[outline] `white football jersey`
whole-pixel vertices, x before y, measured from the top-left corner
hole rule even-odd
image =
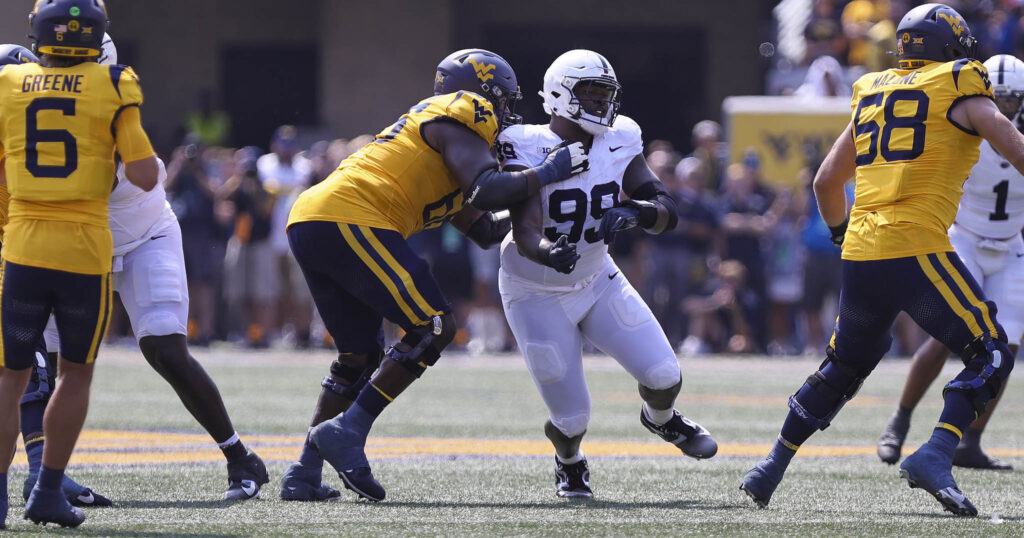
[[[955,221],[958,225],[977,235],[989,238],[1004,239],[1019,235],[1024,225],[1024,177],[1005,159],[992,148],[988,141],[982,141],[980,148],[980,156],[963,187],[964,192],[960,202]]]
[[[114,256],[120,256],[131,250],[140,242],[148,239],[170,225],[176,218],[167,200],[163,184],[167,177],[164,163],[158,158],[159,172],[157,184],[151,191],[144,191],[130,182],[126,177],[123,163],[119,164],[116,173],[118,181],[109,198],[109,221],[114,247]]]
[[[601,218],[606,210],[616,205],[621,196],[623,173],[631,160],[643,150],[641,131],[637,123],[628,117],[619,114],[611,130],[595,136],[588,154],[589,169],[564,181],[544,186],[540,192],[543,215],[543,232],[549,240],[556,241],[560,235],[567,235],[569,243],[575,243],[580,257],[572,273],[567,275],[536,263],[520,255],[511,234],[503,242],[501,250],[501,267],[511,275],[541,284],[555,286],[568,286],[592,276],[603,267],[608,252],[599,231]],[[541,164],[551,149],[563,141],[545,125],[516,125],[503,130],[499,136],[498,141],[504,164],[531,167]]]

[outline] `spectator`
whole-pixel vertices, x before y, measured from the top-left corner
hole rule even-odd
[[[774,202],[766,215],[766,225],[770,231],[766,234],[766,260],[767,294],[769,305],[768,313],[770,340],[766,350],[773,355],[794,355],[799,350],[794,340],[795,312],[802,296],[802,275],[804,268],[804,254],[802,246],[800,225],[803,215],[803,194],[795,195],[791,189],[782,189],[777,192]]]
[[[224,265],[225,273],[224,295],[231,313],[241,312],[244,320],[245,342],[252,347],[268,347],[267,332],[275,325],[275,298],[266,284],[277,277],[271,274],[275,269],[275,258],[269,238],[275,200],[259,180],[256,164],[259,148],[247,147],[235,152],[236,171],[227,181],[221,190],[221,197],[229,202],[233,210],[234,232],[228,242]]]
[[[748,353],[756,350],[751,322],[760,309],[758,297],[747,285],[745,267],[738,260],[725,260],[718,266],[715,277],[709,280],[703,289],[683,301],[683,310],[689,318],[689,332],[680,349],[681,355],[690,356],[713,352]]]
[[[323,140],[314,143],[306,153],[311,165],[311,186],[319,183],[325,179],[335,170],[337,163],[331,161],[329,154],[330,142]]]
[[[694,125],[692,132],[692,143],[695,150],[688,156],[698,158],[704,165],[710,179],[706,187],[713,192],[718,192],[722,181],[726,162],[722,140],[721,126],[713,120],[703,120]]]
[[[201,144],[208,147],[219,146],[226,143],[231,127],[231,122],[227,113],[214,107],[214,95],[212,90],[207,88],[200,91],[199,96],[199,107],[185,117],[185,126],[189,135],[193,137]]]
[[[845,80],[842,68],[837,60],[829,56],[821,56],[813,61],[809,67],[803,84],[794,91],[794,95],[806,97],[850,96],[852,92],[852,84]]]
[[[269,240],[274,257],[272,276],[265,284],[274,298],[279,318],[277,326],[284,334],[289,328],[293,330],[296,344],[300,347],[309,346],[310,326],[312,318],[312,299],[301,272],[290,251],[285,230],[289,213],[298,194],[309,186],[312,172],[309,160],[299,155],[298,134],[295,127],[286,124],[275,131],[271,141],[271,152],[260,157],[257,161],[257,169],[264,189],[275,197]]]
[[[806,27],[804,33],[806,44],[805,60],[827,55],[837,58],[845,58],[847,49],[847,41],[843,32],[835,0],[813,0],[813,5],[811,18]]]
[[[215,290],[221,262],[224,256],[225,228],[215,215],[215,207],[217,186],[205,168],[199,146],[193,143],[178,148],[173,152],[171,162],[167,165],[168,178],[165,186],[181,228],[190,300],[190,343],[196,345],[208,345],[215,333]]]
[[[848,42],[847,65],[860,65],[864,64],[869,53],[870,42],[868,34],[873,24],[881,18],[881,10],[878,5],[888,0],[851,0],[843,9],[840,17],[844,34]]]

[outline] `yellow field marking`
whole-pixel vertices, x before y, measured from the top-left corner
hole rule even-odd
[[[87,430],[82,433],[71,461],[71,465],[114,465],[216,463],[223,462],[223,455],[205,434],[100,430]],[[384,438],[370,438],[367,445],[367,456],[372,460],[401,459],[444,456],[504,456],[511,457],[550,456],[552,449],[547,440],[436,438]],[[608,441],[588,440],[584,444],[587,455],[628,457],[679,456],[679,450],[663,442]],[[246,435],[246,443],[255,448],[264,459],[270,461],[292,461],[298,458],[304,435]],[[842,456],[873,456],[877,452],[875,446],[827,446],[803,445],[798,454],[805,457]],[[752,443],[724,443],[719,446],[718,456],[762,457],[770,450],[771,445]],[[990,454],[1001,457],[1023,457],[1024,449],[986,449]],[[14,465],[27,465],[23,450],[19,450],[14,461]],[[915,447],[907,447],[904,452],[911,453]]]

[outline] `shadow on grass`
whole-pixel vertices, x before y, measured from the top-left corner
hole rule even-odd
[[[178,508],[201,509],[226,508],[240,503],[240,501],[212,500],[167,500],[163,501],[155,500],[131,500],[127,501],[118,501],[113,508],[156,509]]]
[[[88,522],[85,522],[86,527],[81,527],[74,529],[67,529],[68,533],[73,533],[78,536],[108,536],[131,537],[154,537],[183,536],[199,538],[224,538],[239,535],[235,534],[195,533],[189,533],[178,530],[163,532],[150,531],[140,532],[127,531],[117,527],[88,527]]]
[[[673,510],[732,510],[745,507],[738,504],[720,504],[714,505],[699,501],[685,500],[650,502],[626,502],[591,499],[580,499],[565,499],[561,502],[537,502],[515,503],[489,502],[387,502],[388,506],[429,509],[438,508],[478,508],[535,509],[562,510],[584,508],[598,510],[635,510],[650,509]]]

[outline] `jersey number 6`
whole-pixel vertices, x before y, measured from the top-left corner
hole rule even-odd
[[[26,168],[34,176],[38,178],[66,178],[76,170],[78,165],[78,155],[76,138],[68,131],[63,129],[38,129],[38,112],[45,110],[54,110],[62,112],[64,116],[74,116],[76,112],[76,101],[71,98],[35,98],[26,109]],[[38,143],[62,143],[64,147],[64,165],[60,166],[39,164],[39,156],[37,148]]]
[[[886,100],[884,92],[866,96],[859,101],[854,119],[855,129],[855,137],[865,134],[869,134],[869,144],[867,153],[856,155],[856,166],[873,164],[880,150],[882,158],[887,162],[912,160],[923,154],[925,142],[925,121],[928,114],[929,98],[922,90],[898,89],[892,91]],[[896,150],[890,148],[891,137],[894,129],[911,129],[913,135],[911,148]],[[884,121],[882,127],[874,120],[861,122],[861,114],[864,108],[883,106]],[[916,113],[911,116],[897,116],[895,110],[898,102],[916,102]]]

